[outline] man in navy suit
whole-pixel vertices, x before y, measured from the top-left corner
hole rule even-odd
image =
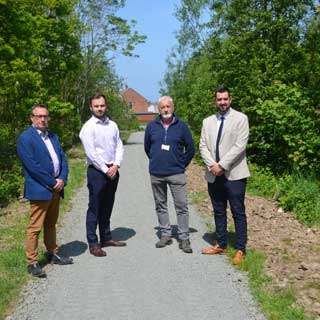
[[[63,190],[67,182],[68,170],[68,164],[64,153],[56,135],[47,131],[49,118],[49,114],[47,106],[42,104],[37,104],[32,107],[30,118],[33,124],[21,134],[17,141],[17,149],[18,155],[22,163],[25,180],[24,187],[24,197],[30,201],[31,212],[29,225],[27,229],[26,250],[28,265],[27,269],[30,274],[37,277],[45,277],[46,275],[42,269],[38,262],[38,239],[42,226],[44,233],[44,243],[46,247],[48,260],[52,263],[63,265],[73,263],[72,259],[68,257],[64,257],[58,254],[58,247],[56,243],[56,223],[58,219],[60,197],[63,197]]]

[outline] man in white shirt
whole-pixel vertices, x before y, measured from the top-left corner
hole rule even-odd
[[[97,93],[90,98],[90,109],[92,116],[84,125],[81,130],[79,135],[85,150],[88,167],[87,174],[87,184],[89,192],[89,202],[86,220],[87,237],[90,253],[97,257],[101,257],[106,256],[106,252],[101,248],[110,246],[123,247],[126,243],[114,240],[112,238],[110,226],[110,220],[119,178],[119,170],[123,157],[123,145],[120,136],[118,126],[114,121],[110,120],[106,113],[107,111],[106,98],[102,93]],[[97,225],[99,229],[99,239],[96,233]]]

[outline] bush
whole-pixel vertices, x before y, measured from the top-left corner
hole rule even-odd
[[[0,205],[7,205],[10,201],[11,200],[17,198],[21,193],[21,192],[23,185],[23,178],[21,174],[21,167],[18,162],[17,162],[13,165],[11,170],[5,170],[1,171],[0,176]]]
[[[315,107],[310,104],[310,102],[302,89],[295,85],[287,85],[277,82],[271,86],[266,88],[265,97],[258,99],[257,103],[247,108],[245,113],[248,115],[250,123],[250,138],[248,148],[249,158],[255,163],[262,167],[268,166],[275,174],[282,175],[291,171],[295,168],[306,171],[320,173],[319,159],[320,143],[320,133],[316,121],[318,117],[315,111]]]
[[[280,205],[286,210],[293,211],[296,215],[298,220],[308,225],[320,224],[320,186],[318,182],[315,177],[311,176],[306,177],[297,173],[292,175],[287,175],[280,179],[278,183],[279,188],[279,192],[278,199]]]
[[[266,168],[262,168],[254,164],[249,164],[251,176],[248,180],[248,184],[247,186],[248,190],[251,194],[261,196],[270,199],[275,199],[277,192],[277,184],[276,177],[272,173],[270,169]]]
[[[293,173],[290,175],[288,174],[282,177],[277,177],[273,175],[270,169],[260,167],[255,164],[250,164],[251,177],[248,180],[248,192],[254,195],[262,196],[271,199],[276,199],[282,208],[287,211],[293,211],[299,221],[307,225],[320,225],[320,185],[315,175],[309,174]]]

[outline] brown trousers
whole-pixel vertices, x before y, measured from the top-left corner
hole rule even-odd
[[[32,264],[38,262],[38,241],[39,235],[43,225],[44,239],[44,243],[48,252],[51,253],[55,253],[58,251],[58,247],[56,243],[56,224],[58,219],[59,209],[60,197],[59,193],[54,192],[52,199],[47,201],[39,200],[31,200],[30,203],[31,212],[30,215],[30,221],[29,225],[27,229],[26,246],[26,253],[28,264]]]

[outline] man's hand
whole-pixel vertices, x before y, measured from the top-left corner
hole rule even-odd
[[[218,163],[214,163],[210,168],[210,172],[212,172],[212,174],[216,176],[220,176],[224,174],[224,170],[222,169]]]
[[[56,183],[57,182],[55,186],[53,187],[54,191],[59,192],[64,188],[64,184],[65,185],[63,180],[61,179],[56,179]]]
[[[115,165],[113,165],[108,169],[107,173],[106,173],[109,178],[114,179],[116,176],[118,170],[118,166],[114,164]]]

